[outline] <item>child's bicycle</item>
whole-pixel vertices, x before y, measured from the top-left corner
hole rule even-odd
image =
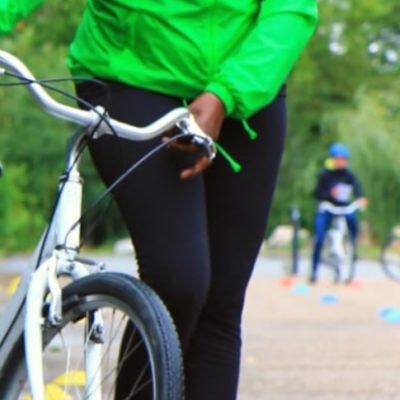
[[[356,249],[349,232],[346,219],[346,215],[351,214],[358,210],[362,209],[361,203],[357,200],[346,206],[338,206],[326,201],[321,202],[318,208],[319,212],[328,212],[333,215],[331,227],[328,231],[326,238],[327,242],[324,246],[322,257],[322,262],[333,268],[334,274],[334,282],[342,281],[346,283],[350,282],[355,277],[356,257]]]
[[[215,147],[211,139],[203,133],[186,108],[175,109],[150,125],[139,128],[110,119],[100,107],[87,111],[67,106],[55,101],[43,88],[21,61],[4,51],[0,51],[0,76],[11,75],[26,83],[28,89],[40,105],[53,116],[76,123],[84,127],[69,138],[65,171],[60,177],[57,201],[54,215],[43,235],[15,293],[1,317],[0,324],[0,400],[32,399],[36,400],[59,399],[71,400],[85,399],[89,400],[120,399],[117,388],[118,376],[126,360],[137,356],[136,371],[132,371],[131,393],[128,398],[133,400],[144,394],[155,400],[183,400],[183,381],[181,356],[178,338],[169,314],[157,295],[142,282],[127,274],[106,272],[103,263],[79,256],[82,195],[82,180],[78,171],[80,156],[88,140],[112,133],[131,140],[145,140],[153,138],[175,126],[180,132],[175,138],[189,138],[203,148],[211,160],[215,155]],[[121,340],[124,345],[120,351]]]

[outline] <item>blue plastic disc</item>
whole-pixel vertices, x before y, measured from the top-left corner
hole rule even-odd
[[[320,299],[319,299],[322,304],[334,304],[338,303],[339,300],[337,296],[333,294],[325,294],[321,296]]]
[[[381,309],[378,313],[379,316],[388,322],[393,323],[400,323],[400,308],[388,307]]]
[[[301,295],[310,293],[311,289],[310,288],[307,284],[296,284],[293,288],[293,292],[296,294],[301,294]]]

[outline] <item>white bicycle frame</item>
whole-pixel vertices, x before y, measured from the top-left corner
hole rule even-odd
[[[328,230],[328,234],[330,246],[329,253],[333,255],[338,258],[339,262],[343,260],[345,256],[345,251],[343,238],[345,237],[348,231],[348,228],[346,219],[346,215],[351,214],[356,211],[362,208],[362,206],[358,200],[356,200],[350,204],[346,206],[336,206],[329,202],[325,201],[321,202],[318,206],[318,212],[328,212],[333,215],[332,227]]]
[[[188,134],[194,142],[204,147],[210,159],[215,156],[216,150],[213,142],[200,128],[186,108],[177,108],[148,126],[140,128],[109,119],[107,124],[104,120],[104,110],[99,106],[96,111],[85,111],[64,105],[56,101],[37,83],[30,83],[26,86],[37,102],[49,113],[58,118],[70,121],[84,127],[68,141],[67,157],[65,169],[67,173],[60,178],[60,196],[53,223],[44,233],[16,292],[0,319],[0,376],[7,369],[10,353],[22,331],[24,331],[25,353],[27,372],[33,400],[45,400],[45,396],[42,354],[43,350],[42,325],[49,324],[56,327],[62,322],[62,307],[61,288],[58,282],[58,276],[65,275],[77,280],[89,274],[89,267],[96,267],[98,272],[104,271],[104,264],[82,258],[79,254],[80,236],[80,222],[82,203],[82,180],[78,170],[81,151],[89,135],[93,138],[93,131],[96,127],[94,138],[111,133],[110,123],[120,137],[131,140],[142,141],[154,138],[176,125],[184,133]],[[100,371],[98,367],[101,355],[101,334],[103,330],[103,323],[101,313],[97,312],[91,325],[91,338],[85,338],[89,343],[85,356],[86,382],[92,384],[88,400],[101,400],[101,390],[93,390],[93,382],[101,382]],[[34,77],[25,65],[18,59],[10,54],[0,50],[0,64],[27,79],[35,81]],[[44,303],[48,304],[48,316],[42,316]],[[5,69],[0,68],[0,76],[5,73]]]

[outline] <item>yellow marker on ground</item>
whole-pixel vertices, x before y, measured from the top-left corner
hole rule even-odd
[[[11,296],[15,292],[21,280],[21,278],[19,275],[18,277],[14,277],[11,281],[7,289],[7,291]]]
[[[83,371],[72,371],[65,374],[64,374],[55,379],[52,383],[61,386],[67,385],[68,386],[85,386],[85,372]]]
[[[45,386],[45,399],[48,400],[72,400],[74,399],[70,396],[65,394],[62,388],[54,384],[49,384]],[[32,400],[32,396],[28,395],[24,397],[24,400]]]
[[[51,383],[45,386],[45,400],[74,400],[71,396],[64,394],[64,386],[70,387],[79,386],[85,386],[85,375],[84,371],[73,371],[62,375],[57,378]],[[23,400],[32,400],[32,397],[30,395],[26,395]]]

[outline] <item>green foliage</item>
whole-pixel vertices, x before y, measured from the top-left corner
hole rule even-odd
[[[57,192],[57,181],[64,168],[65,148],[68,135],[74,131],[76,127],[51,117],[37,107],[25,88],[12,86],[1,88],[0,93],[1,112],[0,117],[0,159],[4,166],[4,174],[0,182],[1,203],[0,222],[2,229],[0,233],[1,251],[18,251],[30,248],[36,243],[48,220],[52,213]],[[65,2],[50,0],[38,8],[28,19],[17,26],[12,33],[0,40],[0,48],[14,54],[26,63],[36,78],[58,78],[71,76],[65,64],[68,46],[73,36],[81,14],[84,2],[76,0]],[[91,203],[104,189],[87,157],[84,157],[83,168],[86,183],[85,187],[87,204]],[[115,223],[106,225],[103,221],[101,233],[93,236],[95,241],[102,241],[111,236],[115,236]],[[87,231],[92,222],[96,220],[96,216],[107,204],[101,204],[99,208],[89,215],[83,228],[83,232]],[[74,93],[73,83],[69,82],[57,84],[58,88]],[[70,100],[54,92],[54,97],[65,103],[75,104]],[[118,216],[114,216],[113,220],[118,221],[118,226],[122,225]],[[112,215],[117,214],[113,209]]]
[[[270,230],[278,224],[288,222],[288,208],[294,204],[300,207],[302,215],[302,224],[311,230],[315,205],[312,193],[318,172],[323,165],[329,144],[339,140],[349,144],[353,153],[352,169],[359,175],[370,202],[369,212],[365,215],[378,241],[387,234],[391,225],[399,220],[400,191],[398,155],[400,115],[400,98],[397,94],[400,83],[398,62],[393,62],[393,53],[400,55],[398,15],[399,3],[393,0],[382,2],[367,0],[363,2],[320,0],[320,22],[317,31],[296,66],[290,78],[288,87],[289,123],[287,143],[270,220]]]
[[[360,92],[357,97],[357,107],[353,110],[344,112],[338,115],[338,130],[340,137],[348,143],[353,150],[352,168],[357,171],[359,177],[362,182],[367,196],[370,202],[368,213],[368,219],[375,234],[382,242],[387,236],[394,223],[400,221],[400,166],[399,162],[400,146],[400,141],[396,140],[399,120],[393,117],[389,104],[394,105],[391,101],[395,100],[396,105],[400,105],[400,98],[394,89],[392,98],[388,97],[382,100],[382,94]],[[396,89],[400,88],[399,81]]]
[[[353,156],[351,167],[359,176],[370,202],[369,209],[365,216],[378,240],[384,237],[392,224],[400,221],[400,179],[399,166],[400,86],[399,63],[395,58],[400,52],[399,4],[397,0],[378,1],[374,0],[320,0],[320,20],[318,29],[297,64],[288,82],[288,108],[289,121],[287,142],[270,220],[270,229],[279,224],[288,223],[290,206],[297,205],[302,212],[302,225],[311,229],[315,203],[312,195],[316,177],[325,160],[327,147],[337,139],[349,143]],[[1,207],[0,212],[0,238],[2,251],[19,251],[31,247],[39,236],[52,212],[57,189],[57,179],[63,169],[65,141],[72,127],[47,115],[35,105],[24,88],[9,87],[0,89],[0,159],[4,166],[4,175],[0,182]],[[78,25],[85,2],[80,0],[47,0],[9,35],[0,39],[0,47],[24,60],[37,78],[69,77],[65,63],[68,46]],[[102,219],[89,242],[96,244],[124,235],[125,231],[116,207],[112,207],[106,219]],[[84,156],[83,173],[85,180],[85,208],[104,190],[88,157]],[[107,205],[107,201],[87,217],[84,233]],[[73,84],[69,82],[58,86],[73,93]]]
[[[29,191],[29,172],[25,165],[8,165],[4,163],[5,173],[1,179],[0,190],[1,207],[0,208],[0,225],[2,228],[0,231],[0,241],[2,251],[6,250],[11,251],[21,251],[34,245],[39,230],[43,229],[44,223],[43,217],[40,213],[32,212],[38,205],[39,199],[34,192]]]

